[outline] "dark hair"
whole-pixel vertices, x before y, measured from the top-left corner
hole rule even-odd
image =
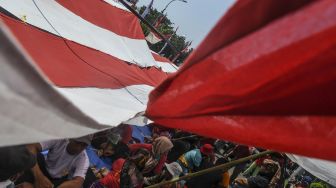
[[[24,146],[13,146],[9,147],[6,147],[0,148],[0,181],[4,181],[9,179],[10,177],[15,175],[18,173],[22,172],[31,168],[36,164],[36,157],[28,151],[28,149]]]
[[[115,160],[119,158],[125,158],[125,159],[129,157],[130,155],[130,151],[127,145],[121,142],[118,142],[118,144],[114,146],[114,148],[115,154],[110,157],[112,158],[110,159]]]

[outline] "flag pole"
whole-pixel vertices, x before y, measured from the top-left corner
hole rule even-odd
[[[235,166],[242,163],[246,162],[250,160],[254,160],[264,156],[275,152],[269,150],[267,151],[261,152],[257,154],[242,158],[220,165],[206,169],[194,173],[190,173],[184,176],[174,179],[168,181],[164,181],[154,185],[148,186],[145,188],[157,188],[162,186],[165,185],[171,184],[182,180],[186,180],[189,179],[215,171],[222,170],[226,171]]]
[[[173,34],[166,40],[170,42],[171,38],[175,35],[179,27],[177,27],[173,33]],[[158,53],[159,54],[161,54],[164,50],[166,47],[168,43],[166,41],[164,45]],[[177,55],[181,53],[179,52],[178,52]]]
[[[151,1],[147,7],[145,9],[141,15],[142,18],[145,18],[148,14],[149,12],[150,14],[150,11],[153,5],[154,1],[155,0],[151,0]]]
[[[136,16],[147,26],[163,40],[171,47],[174,52],[175,53],[179,53],[179,52],[175,46],[170,43],[170,41],[169,41],[155,28],[146,20],[136,11],[129,5],[123,0],[119,0],[120,3],[122,4],[130,11]]]

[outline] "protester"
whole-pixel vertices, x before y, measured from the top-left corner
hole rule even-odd
[[[27,187],[32,187],[34,184],[36,188],[42,187],[52,187],[65,188],[69,187],[74,188],[80,188],[84,181],[87,170],[89,166],[89,161],[87,156],[84,150],[90,144],[91,140],[91,135],[73,139],[67,139],[50,141],[42,142],[37,144],[27,145],[29,151],[37,157],[37,163],[31,170],[25,172],[25,173],[18,181],[18,183],[26,182]],[[46,158],[39,152],[49,150]]]
[[[198,188],[211,187],[215,188],[220,187],[229,188],[229,179],[230,177],[228,171],[218,170],[216,171],[210,172],[206,174],[193,178],[187,181],[186,186],[189,188]],[[202,163],[207,163],[207,165],[201,164],[199,170],[203,170],[215,166],[223,164],[227,162],[225,158],[221,158],[217,160],[215,164],[206,162],[204,161],[206,160],[202,160]]]
[[[113,162],[111,171],[105,176],[91,185],[90,188],[123,188],[121,187],[130,188],[141,188],[143,184],[143,178],[140,172],[137,170],[135,165],[129,161],[121,158],[120,158]]]
[[[13,167],[13,171],[7,170],[6,165],[12,166],[11,159],[4,159],[0,165],[0,187],[4,185],[4,181],[9,179],[13,181],[20,175],[20,171],[26,171],[15,183],[19,188],[32,187],[57,187],[62,188],[66,187],[101,188],[139,188],[178,178],[185,175],[203,170],[251,155],[251,147],[203,137],[180,131],[152,127],[154,139],[147,139],[147,143],[138,143],[131,137],[132,127],[124,125],[114,130],[110,130],[95,134],[92,146],[90,137],[83,137],[76,139],[43,142],[22,148],[26,151],[17,152],[17,161],[25,152],[33,158],[37,157],[37,164],[29,162],[24,166],[20,166]],[[273,153],[253,161],[247,170],[237,178],[241,171],[245,169],[247,162],[241,163],[236,166],[231,175],[227,170],[212,171],[201,175],[162,186],[164,188],[201,188],[205,187],[216,188],[227,188],[231,187],[242,188],[277,188],[284,187],[285,178],[289,178],[287,187],[320,188],[329,188],[328,184],[316,178],[294,163],[288,162],[286,156],[280,153]],[[40,152],[48,149],[48,154],[44,157]],[[255,148],[253,153],[259,153]],[[4,153],[0,148],[0,154]],[[8,165],[3,161],[9,161]],[[10,182],[6,181],[6,187]]]
[[[264,160],[267,159],[271,159],[271,156],[269,155],[267,155],[262,157],[258,159],[257,159],[251,163],[249,167],[243,172],[243,176],[245,177],[256,176],[259,172]]]
[[[149,157],[147,157],[146,161],[142,170],[142,173],[146,176],[150,176],[154,174],[158,174],[161,172],[165,162],[166,162],[168,153],[173,147],[173,145],[169,138],[165,136],[160,136],[154,140],[152,144],[133,144],[129,145],[129,147],[132,154],[141,148],[145,148],[148,152],[149,150]]]
[[[214,164],[215,157],[214,152],[214,147],[212,145],[208,144],[203,144],[205,145],[201,146],[200,151],[202,155],[202,161],[203,163]]]
[[[231,152],[227,154],[227,158],[228,157],[234,156],[232,158],[232,160],[236,160],[242,158],[247,157],[252,154],[248,146],[242,145],[237,145]],[[235,166],[234,170],[233,171],[230,178],[230,182],[233,182],[238,175],[245,169],[247,163],[245,162],[246,163],[241,163]]]
[[[28,170],[33,167],[36,163],[36,159],[34,155],[30,153],[26,147],[24,146],[13,146],[11,147],[6,147],[0,148],[0,188],[13,186],[13,182],[15,182],[24,172],[24,171]]]
[[[168,164],[166,163],[164,168],[162,172],[158,175],[157,175],[150,177],[145,177],[144,180],[144,184],[147,185],[151,185],[159,183],[162,181],[164,181],[171,180],[171,179],[179,177],[182,172],[182,168],[181,167],[177,162],[175,162]],[[169,188],[175,188],[179,187],[179,183],[176,183],[169,185]]]
[[[170,151],[168,155],[167,160],[170,162],[176,161],[179,157],[190,150],[190,143],[187,142],[182,140],[177,140],[172,142],[174,146],[173,147],[171,151]]]
[[[196,149],[189,151],[182,155],[177,161],[181,166],[183,171],[184,176],[185,175],[191,172],[195,171],[195,169],[199,167],[201,165],[202,159],[202,155],[199,149]]]
[[[274,188],[277,183],[277,181],[280,176],[280,171],[281,171],[280,167],[278,163],[270,159],[265,159],[262,165],[258,174],[259,175],[248,177],[250,178],[236,178],[233,183],[233,187],[239,188],[243,187],[254,188]]]

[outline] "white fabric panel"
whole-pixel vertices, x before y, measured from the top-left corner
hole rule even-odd
[[[171,72],[169,73],[175,72],[177,71],[179,67],[174,64],[170,62],[165,62],[157,61],[155,62],[159,65],[158,66],[162,68],[163,71],[164,69],[164,72]],[[159,55],[159,54],[154,51],[151,50],[151,52],[156,54]]]
[[[56,32],[59,32],[61,36],[65,38],[86,46],[93,48],[128,62],[136,64],[142,67],[146,67],[153,66],[160,67],[155,61],[151,54],[146,42],[144,39],[133,39],[118,35],[103,28],[97,26],[76,15],[53,0],[35,0],[36,4],[57,31],[55,31],[40,13],[32,0],[1,0],[0,5],[7,10],[19,18],[26,17],[26,22],[44,30],[48,31],[56,35],[60,35]],[[164,72],[166,68],[162,68]]]
[[[313,175],[326,182],[334,186],[336,186],[336,162],[329,161],[318,159],[310,158],[296,155],[288,154],[287,155],[291,160],[299,165],[307,171]]]
[[[49,85],[37,72],[33,67],[31,61],[28,56],[23,56],[21,52],[17,49],[9,39],[8,30],[3,30],[4,27],[0,21],[0,103],[0,146],[12,145],[37,142],[46,140],[70,137],[75,137],[82,136],[107,127],[100,125],[82,113]],[[6,35],[3,33],[6,31]]]
[[[142,126],[147,125],[151,123],[153,123],[153,121],[144,116],[145,112],[141,112],[137,114],[136,117],[133,118],[127,121],[124,121],[123,124],[133,125]]]
[[[148,96],[153,87],[145,85],[133,85],[125,88],[119,89],[110,89],[88,88],[60,88],[54,87],[67,98],[84,113],[94,119],[99,123],[106,125],[117,125],[127,120],[136,115],[140,112],[145,111],[147,104],[148,100]]]
[[[179,68],[175,65],[171,63],[166,62],[162,62],[156,61],[156,63],[157,63],[159,67],[161,67],[164,72],[167,72],[172,73],[177,71],[178,69]]]

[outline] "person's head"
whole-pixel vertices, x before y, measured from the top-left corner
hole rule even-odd
[[[214,155],[214,147],[212,145],[208,144],[204,144],[200,149],[201,152],[203,156],[205,156],[209,157]]]
[[[105,142],[101,144],[100,147],[101,150],[99,151],[102,151],[101,155],[105,157],[107,157],[111,156],[115,154],[115,146],[112,144],[108,142]]]
[[[85,150],[88,145],[90,145],[92,138],[91,134],[86,136],[80,137],[78,138],[70,139],[66,149],[67,149],[67,152],[71,155],[76,155],[80,154],[83,150]]]
[[[270,159],[265,159],[262,164],[260,170],[259,174],[269,178],[273,177],[276,172],[277,172],[278,168],[278,163]]]
[[[115,154],[114,152],[114,156],[113,154],[114,158],[128,158],[130,156],[130,152],[129,148],[125,143],[121,142],[119,142],[114,148]]]
[[[159,156],[163,155],[163,154],[168,152],[173,148],[173,144],[170,139],[164,136],[161,136],[157,138],[153,141],[152,153],[153,151],[154,156]]]
[[[183,171],[181,166],[177,162],[173,162],[169,164],[165,163],[165,168],[167,171],[167,173],[165,173],[165,179],[167,180],[171,180],[171,179],[179,177],[182,172]]]
[[[25,146],[12,146],[10,147],[6,147],[0,148],[0,182],[8,180],[15,181],[17,177],[18,178],[20,174],[27,170],[31,168],[36,164],[36,160],[35,156],[31,154]]]
[[[150,157],[150,153],[148,152],[149,151],[143,148],[140,148],[138,151],[129,158],[131,162],[132,161],[135,164],[140,171],[142,171],[142,169],[144,169],[146,163]]]

